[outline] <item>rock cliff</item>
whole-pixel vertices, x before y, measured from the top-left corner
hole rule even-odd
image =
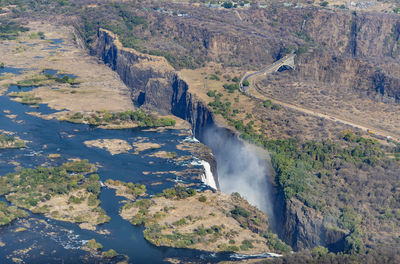
[[[183,9],[192,15],[188,18],[183,18],[154,14],[151,27],[162,32],[162,41],[171,43],[162,47],[173,54],[184,54],[193,58],[195,62],[204,61],[219,62],[226,66],[236,66],[253,70],[262,68],[288,53],[292,49],[309,49],[306,53],[299,57],[300,69],[291,76],[299,81],[306,81],[311,84],[320,83],[333,84],[348,89],[346,92],[354,92],[380,100],[389,101],[399,101],[400,95],[400,81],[398,77],[400,73],[400,19],[398,15],[392,14],[368,13],[354,13],[347,11],[336,11],[306,8],[300,9],[276,7],[265,9],[238,10],[242,20],[238,20],[231,12],[224,10],[202,10],[206,15],[198,14],[199,10]],[[160,46],[159,40],[150,41]],[[208,19],[200,19],[205,15]]]
[[[322,215],[313,209],[305,206],[299,200],[292,198],[286,202],[285,209],[283,213],[282,231],[281,236],[284,241],[292,246],[296,250],[304,248],[313,248],[320,245],[327,247],[331,251],[336,252],[340,252],[344,250],[344,244],[346,232],[330,228],[324,221],[324,219]]]
[[[122,80],[130,87],[132,100],[139,106],[164,113],[171,113],[190,122],[195,136],[208,144],[210,140],[204,138],[207,128],[214,127],[225,138],[236,137],[235,133],[227,129],[216,126],[212,113],[204,103],[189,92],[188,85],[168,63],[164,58],[140,53],[133,49],[124,48],[119,41],[117,36],[108,30],[100,29],[96,39],[91,46],[91,54],[97,56],[119,74]],[[292,200],[286,203],[281,198],[280,206],[276,206],[275,211],[281,211],[281,225],[279,227],[282,238],[296,249],[307,247],[311,248],[318,245],[325,245],[335,250],[335,243],[340,245],[343,240],[344,234],[337,234],[333,236],[325,228],[320,217],[311,208],[304,208],[298,200]],[[203,157],[210,164],[215,178],[218,185],[216,162],[213,156]],[[339,246],[338,250],[343,250]],[[214,147],[218,148],[217,143]],[[212,144],[208,145],[213,148]]]
[[[205,129],[210,126],[215,126],[212,114],[206,105],[192,94],[188,92],[188,86],[179,76],[163,57],[153,56],[140,53],[133,49],[124,48],[116,35],[109,31],[100,28],[96,41],[91,44],[91,54],[97,56],[119,74],[122,80],[131,90],[131,98],[139,106],[166,114],[171,113],[189,122],[192,126],[193,133],[197,138],[202,139]],[[211,153],[209,155],[201,157],[210,164],[216,182],[218,187],[217,164]]]

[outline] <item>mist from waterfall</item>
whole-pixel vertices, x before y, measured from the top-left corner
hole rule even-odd
[[[218,177],[220,188],[222,192],[229,194],[233,192],[238,192],[239,194],[268,215],[271,222],[274,220],[273,210],[272,187],[269,178],[270,168],[268,160],[268,153],[249,144],[241,141],[234,137],[229,137],[216,128],[208,128],[204,134],[204,141],[212,150],[217,161]]]

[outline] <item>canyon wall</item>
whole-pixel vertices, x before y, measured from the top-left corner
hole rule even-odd
[[[188,86],[179,76],[163,57],[153,56],[140,53],[132,49],[124,48],[115,35],[111,32],[106,30],[100,29],[96,40],[91,46],[91,54],[97,56],[119,74],[122,80],[131,90],[131,96],[133,101],[139,106],[165,114],[171,113],[187,121],[192,125],[193,133],[197,138],[202,139],[204,131],[210,126],[215,126],[212,114],[204,103],[188,92]],[[210,154],[200,157],[210,164],[216,184],[219,186],[218,181],[217,166],[214,157]]]
[[[236,137],[235,133],[227,129],[216,126],[211,112],[205,104],[188,91],[188,84],[179,77],[179,73],[173,70],[164,58],[140,53],[132,49],[124,48],[113,33],[100,28],[96,41],[91,44],[91,54],[97,56],[119,74],[121,78],[131,90],[132,100],[140,106],[163,113],[171,113],[190,122],[195,135],[204,142],[211,142],[204,138],[211,128],[217,129],[219,135],[227,139]],[[306,247],[311,248],[321,244],[334,249],[334,245],[340,245],[345,237],[342,233],[335,234],[325,228],[320,217],[312,210],[304,209],[294,200],[287,203],[278,193],[275,199],[275,216],[280,219],[273,222],[281,221],[281,225],[276,225],[277,230],[285,241],[297,249]],[[212,165],[211,166],[216,182],[218,183],[216,164],[215,158],[211,155],[203,158]]]
[[[338,11],[304,8],[280,8],[237,10],[243,20],[238,20],[231,12],[224,10],[203,10],[207,15],[208,20],[200,19],[201,15],[194,10],[186,10],[194,13],[188,18],[179,18],[171,16],[155,16],[152,26],[163,33],[162,40],[168,43],[163,48],[177,54],[184,54],[191,57],[196,61],[208,61],[219,62],[226,66],[238,66],[245,69],[259,69],[288,54],[291,50],[300,48],[308,51],[297,57],[298,69],[291,77],[297,81],[306,81],[311,84],[335,84],[338,89],[346,89],[343,91],[365,95],[380,100],[391,102],[399,102],[400,98],[400,27],[400,16],[393,14],[365,13],[353,13],[349,11]],[[157,45],[161,45],[158,41],[154,40]]]

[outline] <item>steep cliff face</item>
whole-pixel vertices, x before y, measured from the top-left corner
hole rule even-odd
[[[247,21],[257,25],[265,32],[271,32],[272,36],[283,38],[282,46],[293,46],[308,47],[308,52],[297,58],[298,68],[292,75],[298,81],[307,81],[311,85],[332,84],[336,85],[335,89],[343,89],[347,92],[355,92],[386,101],[399,101],[400,95],[400,84],[399,80],[400,68],[399,60],[400,56],[400,16],[393,14],[367,13],[353,13],[346,11],[337,11],[313,9],[280,9],[274,12],[267,10],[256,10],[249,12],[243,12],[242,17]],[[288,51],[283,49],[281,56]],[[275,31],[279,26],[279,32]],[[297,38],[294,42],[293,37]]]
[[[132,49],[124,48],[113,33],[106,30],[100,29],[96,40],[91,46],[91,54],[97,56],[119,74],[121,78],[131,89],[131,97],[134,102],[143,107],[165,113],[171,113],[190,122],[196,137],[209,144],[211,148],[219,148],[217,144],[211,144],[204,136],[209,127],[213,127],[226,139],[236,137],[235,133],[227,129],[216,126],[214,122],[212,113],[204,103],[189,92],[188,84],[180,78],[179,74],[172,69],[164,58],[142,54]],[[329,233],[324,229],[321,217],[318,217],[314,211],[302,207],[299,201],[293,200],[288,203],[282,202],[274,209],[281,212],[283,208],[281,231],[282,238],[296,249],[307,247],[311,248],[318,245],[328,246],[344,239],[341,234],[329,239]],[[201,158],[210,163],[215,179],[218,185],[216,162],[214,157],[210,155]]]
[[[198,61],[210,61],[219,62],[227,66],[238,66],[249,69],[258,69],[267,65],[288,53],[290,49],[301,47],[307,47],[309,51],[298,59],[299,70],[292,75],[299,81],[306,81],[312,84],[336,84],[338,89],[346,89],[346,92],[354,92],[388,102],[399,101],[400,95],[399,77],[400,71],[400,65],[398,61],[400,57],[400,17],[396,15],[373,13],[353,13],[346,11],[338,11],[314,9],[305,9],[283,8],[279,7],[275,9],[238,10],[242,20],[238,20],[232,13],[224,10],[215,11],[203,10],[207,15],[207,19],[200,19],[201,15],[194,10],[186,10],[194,15],[189,18],[180,18],[168,16],[154,16],[155,21],[152,26],[163,33],[163,41],[172,42],[164,47],[176,54],[186,53]]]
[[[354,57],[349,57],[339,56],[320,50],[319,50],[297,58],[297,70],[291,73],[291,78],[303,82],[307,81],[312,84],[322,87],[327,85],[339,92],[345,93],[355,93],[361,96],[368,96],[384,102],[400,102],[400,80],[396,75],[381,67],[379,67],[367,61]],[[393,67],[394,72],[397,67]]]
[[[303,8],[278,8],[274,9],[258,9],[246,11],[241,11],[240,14],[243,20],[257,26],[261,31],[269,33],[276,38],[281,37],[284,43],[291,45],[295,37],[299,43],[315,47],[320,46],[324,49],[339,54],[344,54],[356,57],[374,59],[381,61],[386,58],[399,59],[400,57],[399,43],[400,25],[400,18],[397,14],[369,13],[364,12],[360,13],[346,11]]]
[[[304,248],[313,248],[320,245],[327,247],[331,251],[336,252],[340,252],[344,250],[344,241],[346,235],[344,231],[329,228],[327,224],[324,223],[324,219],[322,215],[313,209],[305,206],[298,200],[294,198],[287,201],[283,215],[282,230],[281,236],[284,241],[292,246],[296,250]]]
[[[91,54],[97,56],[118,73],[126,85],[130,87],[132,100],[137,104],[145,108],[156,110],[161,113],[171,113],[179,117],[188,121],[192,126],[194,134],[197,138],[202,139],[203,133],[208,126],[215,126],[212,114],[204,103],[188,92],[188,86],[179,76],[163,57],[154,56],[142,54],[132,49],[123,48],[116,35],[109,31],[100,29],[96,40],[91,46]],[[219,186],[215,158],[211,155],[201,157],[210,164],[217,186]]]

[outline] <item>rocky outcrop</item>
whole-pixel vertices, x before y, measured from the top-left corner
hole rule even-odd
[[[400,103],[400,78],[382,67],[378,67],[370,62],[354,57],[347,57],[339,56],[323,50],[316,50],[309,54],[297,57],[297,66],[296,71],[293,71],[289,78],[317,85],[321,87],[328,86],[336,91],[344,94],[351,93],[358,94],[360,97],[367,96],[383,102]]]
[[[188,85],[171,67],[164,58],[140,53],[135,50],[124,48],[118,40],[117,36],[107,30],[99,29],[97,39],[91,44],[91,54],[97,56],[119,74],[121,78],[128,87],[130,87],[132,100],[139,106],[164,113],[171,113],[190,122],[195,136],[207,144],[212,149],[217,156],[221,147],[222,141],[213,142],[205,134],[210,132],[217,133],[226,139],[236,137],[236,134],[228,129],[219,127],[215,125],[212,113],[204,103],[189,92]],[[321,224],[312,217],[315,215],[311,215],[302,210],[300,205],[291,203],[286,206],[285,212],[282,222],[282,237],[295,248],[311,247],[322,243],[320,237],[324,235],[321,231]],[[212,155],[204,155],[200,157],[210,163],[215,179],[218,185],[216,162]],[[281,205],[277,210],[283,210]]]
[[[178,55],[182,53],[194,58],[194,61],[212,61],[221,63],[228,66],[236,66],[249,69],[259,69],[288,54],[290,49],[303,48],[308,47],[309,52],[298,58],[300,66],[292,75],[299,82],[306,81],[312,85],[336,84],[338,88],[343,88],[349,92],[371,97],[384,102],[399,102],[400,94],[399,78],[400,70],[400,16],[393,14],[365,13],[353,13],[346,11],[338,11],[304,8],[300,9],[275,7],[271,9],[252,9],[244,11],[238,10],[243,21],[239,21],[227,11],[221,10],[217,11],[201,10],[207,14],[207,19],[200,19],[203,15],[197,14],[195,10],[186,10],[193,13],[193,17],[182,19],[172,16],[156,16],[154,27],[161,30],[168,37],[167,42],[172,39],[180,45],[181,50],[174,50],[173,40],[165,49]]]
[[[216,126],[212,113],[205,104],[194,95],[189,92],[188,85],[168,63],[164,58],[140,53],[132,49],[124,48],[116,35],[106,30],[100,29],[96,39],[91,46],[91,54],[97,56],[119,74],[124,83],[131,89],[132,100],[139,106],[164,113],[171,113],[190,122],[195,136],[206,143],[205,132],[210,127],[214,127],[225,137],[236,137],[235,133],[227,129]],[[323,226],[323,221],[311,208],[304,208],[298,200],[292,200],[287,203],[283,202],[284,213],[282,219],[282,238],[296,249],[307,247],[311,248],[318,245],[323,245],[331,248],[335,247],[340,248],[344,235],[340,233],[334,233]],[[210,163],[216,182],[218,183],[216,164],[213,155],[203,158]],[[213,149],[212,145],[208,146]],[[281,206],[278,210],[282,210]]]
[[[179,76],[163,57],[153,56],[140,53],[133,49],[124,48],[116,35],[109,31],[100,28],[96,41],[91,44],[91,54],[97,56],[114,70],[118,73],[123,82],[130,88],[132,100],[139,106],[152,110],[156,110],[161,113],[171,113],[189,122],[192,126],[193,133],[197,138],[202,139],[203,134],[207,127],[215,126],[212,114],[206,105],[192,94],[188,92],[188,85]],[[218,187],[217,165],[215,160],[211,153],[207,156],[203,155],[202,158],[210,164],[214,177],[215,181]]]
[[[338,230],[329,228],[324,222],[323,216],[312,208],[304,206],[302,202],[294,198],[286,201],[286,207],[284,211],[282,231],[281,235],[283,240],[293,247],[296,250],[303,248],[313,248],[320,245],[324,246],[334,252],[339,252],[344,250],[344,240],[346,235],[345,232]]]

